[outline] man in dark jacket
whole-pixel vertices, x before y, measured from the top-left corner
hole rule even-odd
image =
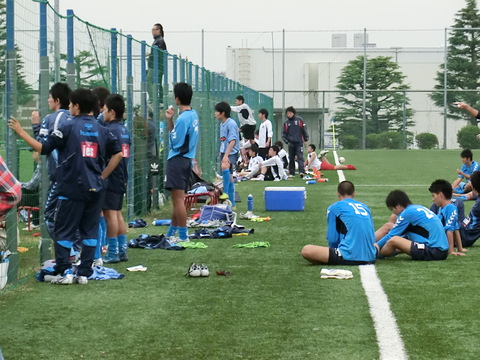
[[[163,86],[162,82],[164,71],[164,57],[168,56],[163,52],[168,50],[164,39],[164,35],[163,26],[158,23],[153,25],[152,30],[152,35],[155,41],[151,44],[152,48],[148,58],[147,86],[147,90],[149,97],[149,102],[153,104],[155,95],[157,95],[160,103],[163,103]],[[158,51],[158,93],[154,95],[154,58],[153,51]],[[164,51],[159,51],[154,47],[158,47],[158,49]]]
[[[289,106],[286,110],[287,120],[285,121],[282,136],[285,143],[288,144],[289,150],[289,170],[290,176],[295,176],[295,155],[297,158],[299,175],[303,175],[304,169],[303,144],[308,141],[309,137],[307,132],[306,125],[301,118],[295,115],[296,111],[293,106]]]

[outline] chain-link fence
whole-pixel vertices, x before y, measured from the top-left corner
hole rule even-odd
[[[206,180],[213,180],[216,168],[219,145],[218,129],[219,123],[214,117],[214,105],[222,100],[234,105],[236,95],[243,95],[252,109],[266,108],[273,114],[273,99],[269,97],[174,54],[168,53],[114,29],[104,29],[79,18],[70,10],[65,14],[59,14],[57,2],[30,0],[5,0],[2,9],[6,26],[1,30],[7,40],[4,45],[6,65],[0,74],[3,78],[2,104],[1,113],[4,126],[1,127],[0,140],[11,170],[21,181],[28,181],[34,170],[33,162],[26,146],[6,127],[6,119],[13,115],[20,120],[25,129],[31,129],[31,112],[38,109],[42,118],[49,113],[48,102],[49,89],[56,81],[67,82],[72,89],[83,87],[89,88],[106,87],[110,92],[122,94],[126,101],[126,125],[132,140],[128,187],[126,197],[126,218],[132,220],[160,207],[166,195],[163,188],[164,169],[168,152],[168,130],[163,109],[174,103],[173,87],[176,82],[188,82],[194,90],[192,106],[198,113],[200,121],[200,137],[196,160]],[[11,258],[9,273],[10,281],[17,279],[18,270],[17,241],[15,231],[18,224],[13,210],[7,221],[7,229],[11,229],[8,239],[8,248],[15,254]],[[48,187],[47,171],[42,169],[42,181],[38,191],[25,197],[30,202],[36,198],[35,204],[44,204]],[[51,241],[42,222],[42,213],[33,215],[41,220],[41,259],[51,258]]]

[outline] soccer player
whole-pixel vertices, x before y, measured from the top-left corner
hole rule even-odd
[[[54,228],[55,252],[56,264],[54,268],[57,277],[52,283],[63,284],[71,284],[74,280],[69,259],[71,247],[78,231],[82,240],[81,263],[77,269],[77,279],[80,284],[86,284],[93,271],[92,266],[98,232],[99,216],[102,204],[101,199],[105,186],[104,181],[123,158],[120,145],[117,140],[105,127],[101,126],[91,114],[97,106],[97,100],[90,90],[79,88],[71,93],[69,109],[72,117],[62,123],[48,136],[44,142],[38,142],[25,132],[18,121],[12,117],[7,125],[13,130],[30,146],[43,155],[50,154],[54,149],[58,149],[58,159],[57,178],[59,198],[58,198]],[[111,155],[110,163],[106,166],[104,159]]]
[[[189,181],[196,152],[199,134],[199,120],[197,112],[190,106],[193,93],[192,87],[186,83],[177,83],[174,87],[174,96],[177,107],[178,106],[180,114],[174,124],[173,119],[175,112],[174,107],[170,107],[165,111],[170,133],[169,136],[169,142],[170,150],[167,158],[165,188],[171,191],[173,206],[171,224],[166,235],[172,242],[184,241],[188,241],[188,231],[186,223],[187,217],[187,213],[184,202],[185,196],[185,192],[188,191]],[[178,229],[178,238],[175,236]]]
[[[130,155],[130,148],[131,144],[129,134],[123,122],[123,116],[125,109],[125,103],[123,97],[117,94],[113,94],[106,97],[103,113],[103,118],[105,122],[107,130],[111,132],[117,139],[121,147],[123,157],[119,164],[115,168],[109,178],[104,198],[103,211],[107,225],[107,232],[108,254],[104,257],[103,262],[108,263],[116,263],[122,261],[128,261],[126,234],[127,228],[122,213],[123,200],[127,185],[128,179],[128,163]],[[106,158],[108,164],[111,158]]]
[[[387,196],[386,201],[386,205],[397,217],[395,224],[388,233],[384,236],[375,244],[382,256],[391,256],[398,252],[407,253],[414,260],[422,260],[426,261],[435,260],[443,260],[447,258],[449,251],[449,244],[442,224],[439,217],[434,214],[433,212],[421,205],[413,205],[405,192],[400,190],[393,190]]]
[[[448,181],[439,179],[434,181],[429,188],[436,211],[433,211],[432,206],[430,209],[439,216],[444,227],[449,245],[449,255],[456,255],[465,256],[464,252],[468,249],[463,249],[460,236],[458,214],[457,207],[452,202],[452,186]],[[459,252],[455,251],[455,246],[456,246]]]
[[[234,167],[238,159],[239,151],[239,137],[238,128],[234,120],[230,117],[231,109],[229,105],[225,102],[220,102],[215,105],[215,118],[221,122],[220,127],[220,156],[223,184],[223,192],[228,195],[233,207],[235,206],[235,191],[233,179],[233,175]]]
[[[309,261],[315,264],[342,265],[358,265],[371,264],[375,263],[377,252],[374,245],[375,241],[375,234],[371,212],[366,205],[354,199],[355,193],[355,188],[353,183],[349,181],[342,181],[337,188],[337,194],[339,201],[331,205],[327,210],[327,220],[328,224],[327,235],[328,247],[313,245],[306,245],[302,250],[302,256]]]
[[[261,122],[258,132],[259,132],[258,141],[258,145],[259,149],[258,154],[260,156],[264,159],[266,159],[269,149],[272,144],[273,131],[271,122],[268,118],[269,112],[265,109],[260,109],[258,112],[258,117]]]
[[[256,166],[263,161],[262,157],[258,155],[259,150],[258,145],[254,143],[247,149],[248,157],[249,155],[249,160],[248,169],[245,171],[240,172],[236,174],[236,177],[242,179],[240,178],[244,177],[248,176],[255,167]],[[243,178],[247,181],[248,179]]]
[[[320,161],[317,156],[316,151],[315,153],[316,148],[314,144],[309,144],[308,148],[307,149],[308,154],[306,163],[305,164],[305,171],[310,170],[315,168],[320,171],[320,165],[321,165]]]
[[[317,166],[317,170],[356,170],[356,167],[352,165],[348,164],[349,165],[338,164],[340,165],[334,165],[330,163],[326,157],[326,154],[330,151],[329,150],[325,150],[320,151],[320,164],[318,168]],[[313,149],[315,150],[315,146]]]
[[[480,197],[478,197],[480,190],[480,171],[476,171],[471,174],[470,178],[473,189],[474,195],[477,197],[473,206],[470,211],[469,215],[462,221],[460,228],[460,233],[463,247],[469,247],[473,245],[477,240],[480,236]]]
[[[49,109],[54,112],[44,117],[41,123],[38,111],[32,112],[31,118],[33,131],[36,139],[41,142],[45,141],[48,136],[63,122],[70,116],[69,110],[69,98],[71,91],[67,83],[56,83],[50,88],[48,102]],[[47,169],[50,182],[47,198],[45,205],[44,213],[45,223],[50,236],[54,240],[54,228],[55,212],[58,196],[58,185],[56,182],[58,151],[54,150],[47,158]]]
[[[461,169],[457,169],[458,176],[456,180],[452,183],[452,187],[454,190],[454,196],[455,196],[463,200],[471,200],[475,197],[472,192],[472,187],[470,181],[470,175],[475,171],[480,170],[479,164],[475,161],[473,161],[473,152],[469,149],[465,149],[460,153],[461,160],[463,164]]]
[[[256,121],[254,118],[253,112],[247,104],[245,104],[245,100],[242,95],[238,95],[235,101],[237,106],[231,106],[231,111],[238,113],[238,118],[240,125],[240,129],[243,134],[243,137],[248,140],[253,144],[255,137],[254,135],[256,127]]]
[[[250,179],[259,181],[269,180],[278,181],[283,180],[287,180],[288,176],[285,171],[282,159],[278,155],[280,149],[274,144],[269,150],[268,154],[269,158],[266,160],[259,162],[256,166],[252,167],[251,172],[245,177],[245,181]],[[252,178],[256,176],[260,171],[260,175],[253,179]]]

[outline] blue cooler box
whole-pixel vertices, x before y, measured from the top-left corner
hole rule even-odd
[[[305,202],[306,194],[305,187],[266,187],[264,190],[265,207],[266,211],[304,211]]]

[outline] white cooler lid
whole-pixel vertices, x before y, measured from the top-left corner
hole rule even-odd
[[[305,191],[305,187],[265,187],[264,191]]]

